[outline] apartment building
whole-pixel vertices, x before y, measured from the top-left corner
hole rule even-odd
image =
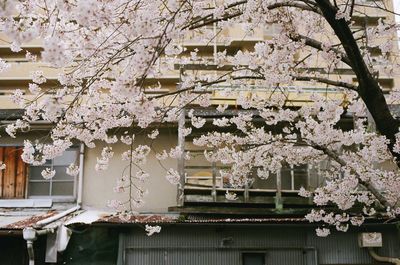
[[[192,160],[168,159],[160,164],[152,151],[143,170],[152,173],[145,186],[150,194],[145,198],[146,202],[133,216],[116,215],[107,205],[108,200],[126,200],[126,195],[113,192],[116,180],[121,176],[126,163],[118,159],[111,160],[107,171],[95,171],[98,155],[104,146],[100,143],[94,148],[88,148],[78,142],[62,155],[39,166],[26,165],[20,158],[24,138],[33,140],[45,137],[49,133],[50,125],[40,121],[33,123],[30,131],[13,139],[3,134],[0,139],[0,158],[8,167],[0,172],[0,258],[2,264],[114,264],[122,265],[139,264],[235,264],[240,265],[285,264],[375,264],[376,252],[368,251],[366,247],[378,247],[379,256],[400,257],[398,230],[397,222],[378,219],[371,220],[359,228],[351,228],[347,233],[333,232],[328,238],[320,238],[315,235],[315,226],[304,219],[304,215],[312,208],[310,199],[298,197],[300,187],[318,187],[325,180],[319,175],[318,168],[312,168],[307,165],[286,167],[266,180],[255,178],[241,188],[233,187],[218,173],[225,165],[207,162],[203,155],[204,150],[192,144],[193,138],[211,129],[210,121],[215,118],[230,117],[249,111],[239,108],[235,96],[226,97],[222,92],[226,88],[223,84],[213,87],[212,104],[229,104],[228,109],[223,114],[210,109],[194,108],[196,114],[205,118],[208,122],[204,128],[186,137],[178,137],[178,128],[187,125],[190,121],[187,110],[179,122],[159,128],[160,134],[153,146],[155,150],[168,149],[179,145],[192,154]],[[176,89],[184,72],[208,73],[225,71],[213,65],[215,52],[226,50],[233,53],[238,51],[252,50],[255,43],[273,37],[279,30],[273,25],[263,29],[256,29],[250,34],[244,31],[240,25],[235,25],[211,42],[204,43],[188,38],[179,43],[186,49],[186,55],[195,50],[210,62],[176,66],[174,70],[165,71],[146,79],[149,84],[161,83],[161,88],[150,93],[163,93]],[[24,52],[12,53],[5,37],[0,37],[0,56],[12,66],[0,75],[0,119],[4,125],[24,115],[8,98],[16,88],[26,91],[30,79],[30,72],[38,70],[43,71],[49,87],[56,83],[58,71],[43,66],[40,62],[28,62],[25,57],[25,50],[39,57],[42,50],[40,40],[22,45]],[[343,99],[343,92],[332,87],[306,84],[299,82],[306,92],[299,95],[290,87],[283,87],[281,92],[286,94],[288,108],[295,108],[307,104],[312,93],[319,93],[331,99]],[[378,9],[366,9],[366,14],[356,14],[353,18],[355,31],[365,32],[369,26],[377,25],[379,19],[394,20],[393,15]],[[331,79],[355,83],[354,73],[344,65],[336,70]],[[171,185],[165,178],[165,168],[176,168],[182,176],[180,186]],[[400,84],[399,79],[387,76],[383,72],[379,76],[379,81],[385,92]],[[261,97],[269,97],[273,91],[269,88],[258,87],[254,83],[252,92]],[[42,179],[41,172],[46,166],[57,170],[56,176],[48,180]],[[80,164],[79,174],[74,177],[64,173],[70,163]],[[353,128],[353,117],[349,114],[340,122],[343,128]],[[161,232],[146,236],[146,225],[161,226]],[[112,147],[116,157],[126,150],[126,146],[118,143]],[[148,144],[151,140],[146,135],[137,135],[136,142]],[[228,200],[225,192],[235,192],[237,200]],[[324,71],[323,66],[316,62],[314,71]],[[218,24],[211,24],[210,29],[218,31]],[[379,57],[380,53],[377,49],[373,54]],[[392,5],[392,1],[386,0],[388,6]],[[160,70],[164,61],[160,60]],[[395,45],[393,53],[398,52]]]

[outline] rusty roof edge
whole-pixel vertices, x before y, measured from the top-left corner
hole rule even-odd
[[[57,214],[57,211],[52,210],[54,211],[49,211],[43,214],[39,215],[34,215],[26,218],[22,220],[17,221],[0,227],[0,230],[21,230],[27,227],[34,227],[37,222],[44,219],[48,218]]]
[[[170,213],[166,214],[141,214],[129,216],[123,215],[114,214],[106,216],[101,217],[94,221],[91,221],[90,224],[159,224],[173,224],[196,223],[275,223],[300,223],[309,222],[303,217],[293,217],[289,218],[285,217],[278,218],[270,217],[242,217],[214,218],[206,216],[189,216],[178,214],[173,214]],[[83,224],[86,222],[70,222],[68,225],[76,224],[79,223]]]
[[[94,225],[107,224],[112,225],[123,224],[127,225],[132,224],[215,224],[217,223],[246,224],[300,224],[321,225],[318,223],[311,223],[303,217],[228,217],[224,218],[220,217],[211,217],[208,215],[187,215],[167,213],[156,214],[148,213],[144,213],[132,215],[98,211],[94,210],[86,210],[70,218],[64,222],[64,226],[83,225]],[[387,222],[388,218],[371,218],[366,220],[366,224],[383,224]]]

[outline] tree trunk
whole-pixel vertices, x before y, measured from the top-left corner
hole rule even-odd
[[[337,19],[335,18],[337,10],[328,0],[316,0],[317,4],[326,20],[330,25],[339,39],[350,61],[351,66],[356,75],[359,84],[358,87],[358,93],[369,111],[375,122],[378,132],[390,139],[389,148],[393,156],[396,158],[397,164],[400,168],[400,154],[393,152],[393,148],[395,141],[395,134],[399,131],[400,121],[395,119],[390,112],[388,105],[378,82],[372,75],[366,64],[356,41],[350,29],[349,25],[345,19]]]

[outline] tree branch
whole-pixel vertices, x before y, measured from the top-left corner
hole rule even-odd
[[[321,51],[323,50],[323,43],[309,37],[298,34],[292,34],[288,37],[291,39],[298,42],[300,41],[304,41],[306,45]],[[347,64],[347,65],[351,66],[351,62],[348,57],[345,53],[337,49],[331,47],[329,50],[335,52],[337,55],[341,57],[341,61]]]
[[[370,182],[366,182],[362,180],[361,181],[360,175],[359,175],[355,172],[354,172],[358,179],[360,185],[364,187],[374,195],[377,200],[384,208],[391,207],[391,205],[378,189]],[[325,147],[318,145],[314,145],[313,143],[312,147],[323,152],[323,153],[327,155],[342,166],[343,167],[347,166],[346,162],[342,159],[334,152],[330,150]]]
[[[187,25],[182,29],[186,29],[188,28],[191,30],[203,27],[212,24],[216,22],[222,21],[236,17],[242,15],[243,13],[242,11],[231,14],[225,14],[223,17],[219,18],[211,19],[207,20],[207,18],[211,16],[209,15],[191,22],[191,23]],[[268,10],[271,10],[276,9],[282,7],[293,7],[312,12],[316,13],[320,15],[321,15],[321,12],[316,8],[312,7],[312,6],[294,2],[290,1],[286,2],[276,3],[267,7]],[[248,1],[241,1],[237,3],[243,4],[247,2]],[[199,21],[204,21],[203,23],[196,25],[196,23],[201,22]]]
[[[298,81],[312,81],[314,80],[318,82],[326,84],[335,86],[340,87],[346,88],[350,90],[357,91],[357,86],[341,81],[336,81],[325,78],[316,77],[310,76],[293,76],[294,79]]]

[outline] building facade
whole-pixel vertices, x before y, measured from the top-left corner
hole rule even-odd
[[[95,171],[98,155],[104,146],[99,142],[95,148],[88,148],[77,142],[62,155],[39,166],[26,165],[20,158],[24,138],[33,140],[46,137],[49,133],[50,125],[40,121],[33,123],[29,133],[12,138],[2,134],[0,141],[0,158],[7,166],[0,174],[0,264],[52,264],[141,265],[226,264],[239,265],[290,264],[306,265],[329,264],[377,264],[376,256],[400,258],[399,226],[397,220],[372,218],[359,228],[352,228],[346,233],[334,232],[327,238],[316,237],[315,231],[316,225],[308,223],[303,216],[312,209],[311,200],[298,197],[300,187],[317,187],[325,180],[318,174],[318,170],[307,166],[287,167],[267,180],[256,179],[240,188],[232,188],[218,172],[224,165],[205,161],[203,156],[204,150],[192,144],[193,137],[208,130],[210,125],[186,138],[178,137],[178,128],[190,121],[187,112],[181,121],[159,129],[160,134],[154,145],[155,149],[168,149],[179,145],[192,153],[192,160],[168,159],[161,165],[151,152],[143,169],[152,175],[144,185],[149,194],[144,205],[136,214],[126,217],[116,214],[107,207],[107,202],[118,199],[122,201],[126,199],[125,195],[112,192],[116,181],[122,174],[126,163],[118,159],[111,160],[107,171]],[[0,75],[0,119],[4,125],[20,118],[24,113],[8,99],[15,89],[27,90],[31,71],[42,70],[48,81],[45,86],[57,81],[57,71],[44,67],[38,62],[29,62],[23,53],[10,53],[8,42],[0,40],[0,56],[12,66]],[[212,64],[215,52],[227,49],[232,52],[251,50],[255,43],[270,38],[278,31],[274,26],[262,30],[256,29],[250,36],[238,26],[233,26],[223,37],[230,37],[229,45],[217,38],[213,43],[202,43],[188,39],[182,42],[188,53],[197,49],[203,57],[210,59],[210,66],[186,65],[184,71],[218,71]],[[225,97],[221,92],[223,85],[214,89],[212,96],[212,104],[229,104],[227,111],[221,115],[211,109],[196,109],[199,115],[210,121],[221,116],[230,117],[247,111],[236,107],[238,100],[234,97]],[[311,93],[321,93],[332,99],[343,99],[343,93],[334,89],[316,86],[306,88],[310,91],[299,96],[289,87],[283,88],[292,108],[308,104]],[[365,32],[369,26],[377,25],[379,19],[394,20],[393,14],[377,10],[369,10],[367,15],[354,15],[354,28]],[[161,83],[158,93],[174,90],[180,81],[181,68],[147,78],[149,83]],[[166,168],[174,168],[182,174],[180,186],[172,185],[164,177]],[[370,236],[382,236],[375,249],[361,248],[363,232]],[[354,83],[354,73],[343,65],[332,78]],[[398,79],[381,74],[379,81],[384,91],[389,91],[399,84]],[[22,45],[24,50],[39,56],[42,49],[40,40]],[[64,174],[65,170],[72,162],[80,165],[79,175],[74,176]],[[48,180],[42,178],[41,173],[46,167],[56,169],[57,175]],[[353,116],[342,118],[341,127],[349,129],[353,128]],[[146,235],[146,225],[161,227],[161,232],[150,236]],[[119,157],[127,147],[121,144],[115,144],[113,148],[114,156]],[[269,89],[255,87],[259,97],[268,97],[271,93]],[[135,141],[146,144],[151,141],[144,135],[138,135]],[[225,192],[235,192],[237,200],[228,200]],[[323,67],[316,62],[316,67],[322,71]],[[394,46],[393,54],[399,50]]]

